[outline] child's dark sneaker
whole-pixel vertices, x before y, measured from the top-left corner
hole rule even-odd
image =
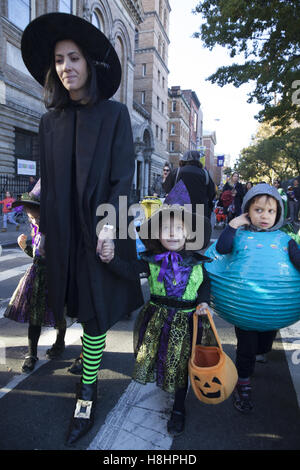
[[[46,357],[51,360],[59,358],[61,356],[65,349],[65,344],[64,342],[62,343],[54,343],[51,348],[46,351]]]
[[[233,404],[236,409],[241,412],[246,414],[251,412],[253,409],[253,404],[251,400],[251,387],[250,383],[248,383],[242,384],[238,383],[235,388],[233,394]]]
[[[185,420],[185,413],[180,411],[174,410],[172,410],[171,416],[167,424],[167,428],[169,433],[173,436],[178,436],[182,434],[184,430]]]
[[[263,363],[267,363],[267,359],[265,355],[266,354],[260,354],[256,355],[256,362]]]

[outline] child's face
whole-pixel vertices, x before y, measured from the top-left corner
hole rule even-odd
[[[161,226],[160,233],[160,241],[163,247],[170,251],[180,251],[184,247],[186,239],[186,233],[184,227],[183,221],[179,218],[175,216],[170,219],[168,224],[168,221],[163,221]]]
[[[39,225],[39,211],[31,208],[26,208],[26,210],[30,223],[34,225]]]
[[[270,229],[275,223],[277,212],[277,204],[276,200],[272,197],[268,197],[263,195],[263,196],[257,198],[251,203],[248,214],[252,224],[257,227],[264,229]]]

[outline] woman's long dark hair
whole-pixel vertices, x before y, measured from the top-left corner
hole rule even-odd
[[[44,102],[47,109],[61,109],[67,107],[71,101],[69,94],[61,82],[57,74],[55,66],[54,53],[53,55],[50,66],[46,75],[44,89]],[[78,46],[87,62],[89,75],[88,82],[88,94],[85,103],[87,106],[95,104],[100,98],[100,94],[98,84],[97,72],[92,60],[90,58],[83,50],[80,46]]]

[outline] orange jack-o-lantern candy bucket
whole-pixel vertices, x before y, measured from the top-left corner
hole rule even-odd
[[[227,399],[231,394],[238,380],[238,376],[236,368],[234,364],[227,354],[223,350],[217,331],[210,312],[207,310],[206,312],[216,339],[218,346],[210,346],[196,345],[198,322],[198,315],[194,312],[193,325],[193,338],[191,355],[188,366],[190,379],[193,390],[197,398],[201,401],[208,404],[217,404]]]

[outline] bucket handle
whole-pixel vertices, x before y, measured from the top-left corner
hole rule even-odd
[[[205,308],[205,314],[206,314],[209,321],[218,345],[219,349],[223,351],[222,345],[219,336],[214,322],[211,314],[209,310]],[[198,324],[198,320],[199,316],[195,312],[193,315],[193,332],[192,351],[192,355],[193,355],[196,344],[197,336]],[[201,308],[199,307],[201,306],[197,306],[196,310]]]

